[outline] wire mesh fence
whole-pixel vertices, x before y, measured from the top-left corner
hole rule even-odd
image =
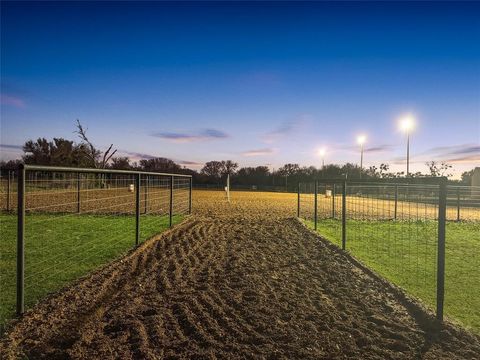
[[[16,176],[16,172],[13,170],[0,170],[0,211],[12,211],[14,207],[13,208],[13,204],[15,200],[15,196],[17,191]]]
[[[191,211],[191,177],[180,175],[84,169],[26,167],[18,172],[18,193],[11,180],[9,210],[6,203],[8,196],[2,196],[1,230],[2,234],[0,268],[1,275],[0,284],[0,325],[16,311],[20,312],[49,293],[57,290],[73,280],[119,256],[140,243],[178,222]]]
[[[480,188],[467,186],[446,186],[442,193],[442,181],[426,183],[411,183],[361,182],[338,180],[320,180],[314,183],[300,183],[298,189],[298,216],[327,239],[350,252],[366,265],[432,307],[443,316],[443,306],[440,310],[445,295],[445,314],[480,332],[479,296],[480,262]],[[447,238],[442,249],[442,237]]]

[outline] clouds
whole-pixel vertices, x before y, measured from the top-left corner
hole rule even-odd
[[[365,148],[364,151],[366,153],[381,153],[391,151],[393,147],[393,145],[383,144],[381,145],[370,147]]]
[[[467,163],[480,162],[480,145],[476,144],[462,144],[458,145],[450,146],[435,147],[430,149],[423,154],[430,157],[434,157],[442,161],[445,161],[453,164],[458,163]]]
[[[242,152],[241,155],[244,156],[248,157],[263,156],[272,154],[275,152],[274,149],[270,148],[262,148],[260,149],[255,149]]]
[[[282,139],[288,135],[290,135],[296,132],[303,126],[307,119],[307,115],[302,115],[290,121],[286,121],[282,123],[275,129],[263,135],[262,138],[263,141],[268,144],[276,142]]]
[[[179,143],[185,143],[201,141],[207,141],[224,139],[229,137],[228,134],[220,130],[209,128],[203,129],[197,132],[190,133],[172,132],[167,132],[153,133],[151,136],[160,138]]]
[[[152,159],[158,157],[153,155],[143,153],[127,151],[126,150],[122,150],[121,152],[127,155],[134,161],[136,161],[144,159]]]
[[[18,108],[24,108],[25,106],[25,101],[21,98],[20,97],[8,94],[4,93],[0,94],[0,103],[3,105],[10,106]]]
[[[0,144],[0,148],[4,150],[23,150],[23,146],[21,145],[2,144]]]
[[[140,160],[147,160],[156,158],[161,157],[165,157],[160,155],[155,155],[144,153],[125,150],[120,150],[120,153],[125,156],[129,156],[130,160],[138,162]],[[203,163],[194,161],[171,159],[180,165],[182,165],[190,168],[201,167],[205,164]],[[2,146],[1,144],[0,147]]]
[[[393,150],[394,146],[395,145],[385,144],[379,144],[381,145],[377,145],[369,147],[365,147],[364,149],[364,153],[373,153],[371,154],[379,153],[383,153],[388,152]],[[347,145],[333,145],[332,148],[338,150],[345,150],[355,152],[359,152],[361,147],[357,146]]]
[[[205,164],[204,163],[192,161],[187,161],[183,160],[185,161],[178,161],[179,164],[182,165],[189,167],[201,167]]]
[[[442,161],[452,164],[471,164],[480,162],[480,145],[476,144],[462,144],[458,145],[434,147],[424,152],[414,156],[414,160],[410,163],[424,163],[431,160]],[[393,160],[396,165],[405,162],[405,157],[398,157]]]
[[[444,149],[443,152],[439,156],[444,160],[448,162],[453,164],[468,163],[480,162],[480,145],[475,145],[468,144],[452,147],[449,149]]]
[[[23,147],[20,145],[4,144],[0,144],[0,160],[12,160],[20,158],[23,153]]]

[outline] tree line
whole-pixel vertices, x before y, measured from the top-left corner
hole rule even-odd
[[[270,170],[269,166],[246,167],[239,168],[238,163],[228,160],[206,162],[200,171],[189,169],[178,164],[172,160],[162,157],[143,159],[136,162],[125,156],[115,156],[117,152],[112,143],[105,152],[100,150],[88,139],[87,131],[77,119],[76,132],[80,141],[69,140],[62,138],[55,138],[49,141],[45,138],[39,138],[35,141],[29,139],[23,146],[24,155],[21,160],[4,161],[0,163],[0,168],[4,170],[17,168],[19,163],[52,166],[129,170],[186,174],[192,175],[195,184],[212,184],[221,186],[225,183],[226,177],[230,174],[231,184],[235,185],[295,189],[297,182],[307,182],[322,178],[337,178],[346,176],[355,179],[384,179],[405,178],[404,172],[391,172],[388,163],[361,169],[357,164],[347,163],[343,165],[329,164],[321,168],[302,166],[298,164],[286,164],[276,169]],[[431,161],[426,163],[429,172],[425,174],[419,172],[409,175],[416,178],[422,177],[449,176],[449,172],[452,166],[444,162]],[[461,180],[457,182],[469,185],[473,170],[462,173]]]

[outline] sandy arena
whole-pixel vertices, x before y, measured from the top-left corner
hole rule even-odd
[[[391,286],[359,267],[354,260],[308,230],[294,218],[296,209],[296,196],[261,193],[254,197],[238,191],[232,194],[232,204],[227,205],[221,192],[195,191],[194,196],[194,214],[184,223],[146,243],[123,259],[115,262],[65,290],[44,300],[10,328],[0,343],[1,358],[10,359],[18,357],[56,359],[179,359],[183,358],[204,359],[226,358],[233,359],[480,359],[480,338],[448,324],[441,330],[435,330],[431,317]]]

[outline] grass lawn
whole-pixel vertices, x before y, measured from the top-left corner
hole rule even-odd
[[[436,221],[413,221],[409,222],[348,220],[346,248],[351,254],[381,275],[404,289],[412,295],[420,299],[431,308],[435,309],[436,288],[437,226]],[[448,222],[446,229],[446,269],[445,292],[445,313],[449,318],[458,322],[477,333],[480,333],[480,223],[468,222]],[[318,232],[332,242],[341,247],[341,224],[339,220],[327,219],[318,221]],[[307,225],[313,228],[313,221],[306,221]]]
[[[63,287],[69,282],[110,261],[124,254],[135,245],[135,217],[124,215],[115,216],[110,215],[44,214],[27,214],[25,225],[25,304],[30,306],[47,294]],[[16,228],[17,219],[16,215],[0,214],[0,329],[6,320],[12,316],[15,310],[16,264]],[[169,228],[169,216],[151,215],[142,215],[140,221],[140,241],[143,241]],[[182,219],[182,215],[174,216],[173,223],[179,223]]]

